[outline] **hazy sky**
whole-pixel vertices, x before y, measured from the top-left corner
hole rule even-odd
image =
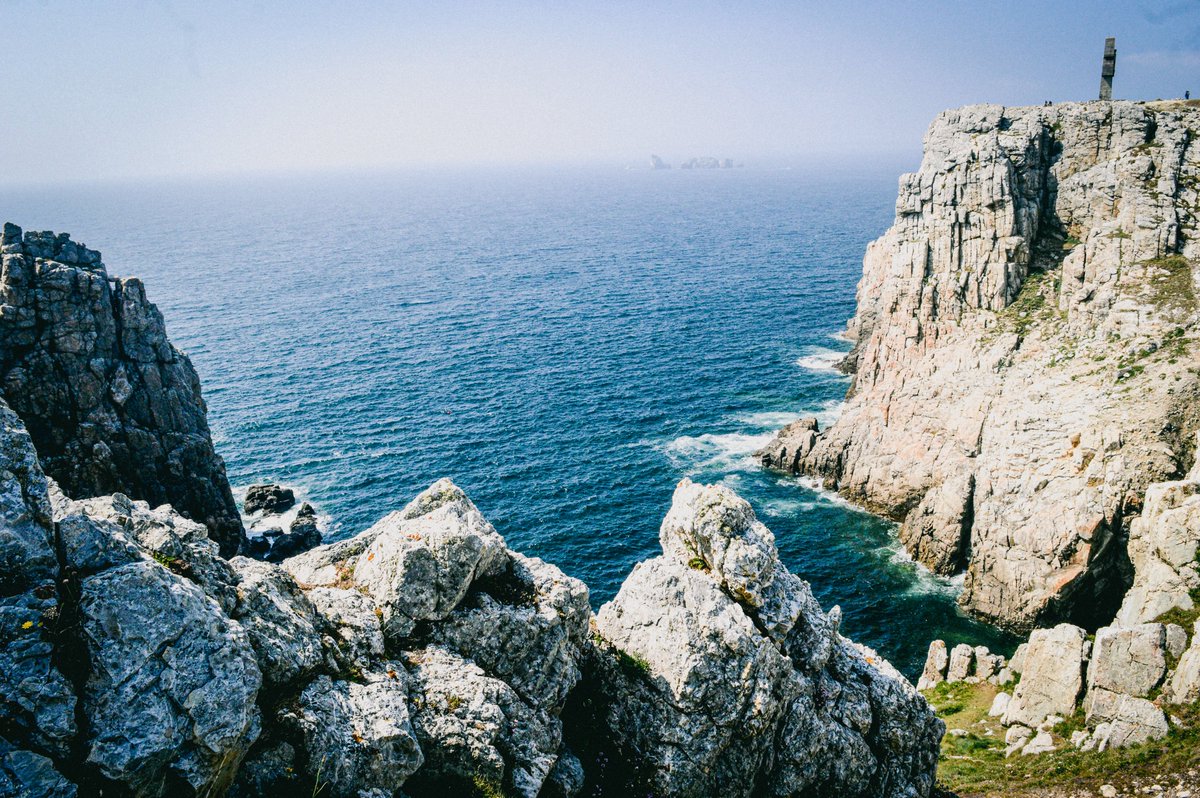
[[[261,170],[301,170],[496,162],[644,162],[651,151],[673,160],[694,155],[729,156],[747,161],[866,154],[916,153],[931,116],[947,107],[986,100],[1014,105],[1096,97],[1104,36],[1118,36],[1117,98],[1150,98],[1200,94],[1200,0],[1152,2],[795,2],[356,2],[228,2],[0,0],[5,43],[0,48],[0,183]]]

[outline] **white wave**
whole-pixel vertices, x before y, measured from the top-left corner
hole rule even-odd
[[[820,373],[835,374],[839,376],[844,376],[837,366],[846,356],[845,352],[818,346],[808,347],[807,353],[798,358],[795,362],[798,366],[807,370]]]
[[[756,463],[752,457],[753,453],[771,441],[774,433],[769,431],[755,434],[735,432],[725,433],[707,433],[696,436],[680,436],[666,444],[665,449],[669,457],[679,466],[691,473],[708,470],[721,469],[740,470],[755,467]]]

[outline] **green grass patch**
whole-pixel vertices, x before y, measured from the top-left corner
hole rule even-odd
[[[1162,310],[1177,310],[1187,312],[1195,311],[1197,306],[1193,276],[1193,263],[1179,254],[1166,257],[1143,261],[1143,265],[1148,268],[1147,281],[1148,294],[1152,302]]]

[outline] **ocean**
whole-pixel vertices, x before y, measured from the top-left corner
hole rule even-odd
[[[51,186],[4,191],[4,218],[28,229],[54,229],[101,250],[110,273],[142,277],[174,343],[190,355],[201,377],[215,439],[235,489],[264,480],[290,485],[324,514],[328,540],[354,535],[443,475],[459,483],[513,548],[549,561],[588,583],[595,607],[612,597],[635,562],[658,553],[658,527],[680,478],[728,484],[746,498],[774,533],[786,566],[810,582],[823,607],[842,606],[843,633],[875,649],[915,679],[931,638],[985,645],[1010,654],[1014,638],[966,618],[954,604],[961,582],[934,576],[908,559],[889,524],[804,481],[761,470],[751,455],[784,423],[814,413],[826,425],[836,418],[848,381],[832,367],[849,345],[837,337],[851,313],[864,247],[890,225],[901,163],[783,169],[657,171],[597,167],[423,170],[370,175],[246,177]]]

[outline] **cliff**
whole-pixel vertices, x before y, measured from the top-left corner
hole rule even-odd
[[[1026,108],[979,105],[942,113],[930,126],[919,171],[901,177],[894,224],[866,251],[856,313],[849,323],[851,384],[844,412],[831,428],[820,432],[812,420],[792,425],[761,453],[766,464],[820,477],[831,489],[902,522],[900,537],[915,558],[941,574],[967,571],[961,603],[980,618],[1019,629],[1070,621],[1092,629],[1112,619],[1133,579],[1128,538],[1150,484],[1180,477],[1190,462],[1200,407],[1194,349],[1197,330],[1196,282],[1200,265],[1200,106],[1183,103],[1095,102]]]
[[[926,796],[932,792],[942,725],[919,693],[881,657],[839,634],[840,611],[823,612],[806,584],[781,565],[773,536],[744,501],[726,488],[681,482],[660,533],[663,554],[636,567],[615,599],[593,616],[586,586],[549,564],[513,551],[461,490],[444,479],[358,535],[269,564],[234,555],[241,545],[221,461],[212,450],[195,372],[166,339],[161,319],[136,280],[109,279],[97,254],[53,234],[22,234],[5,227],[0,342],[5,390],[0,413],[0,795],[61,796],[382,796],[769,795]]]
[[[226,557],[237,553],[246,539],[225,472],[224,464],[213,448],[198,378],[188,358],[169,343],[161,314],[147,299],[139,279],[109,277],[99,253],[72,241],[66,234],[23,232],[18,226],[5,224],[0,242],[0,391],[30,433],[43,468],[69,495],[79,498],[120,492],[155,505],[168,503],[187,518],[204,523]]]

